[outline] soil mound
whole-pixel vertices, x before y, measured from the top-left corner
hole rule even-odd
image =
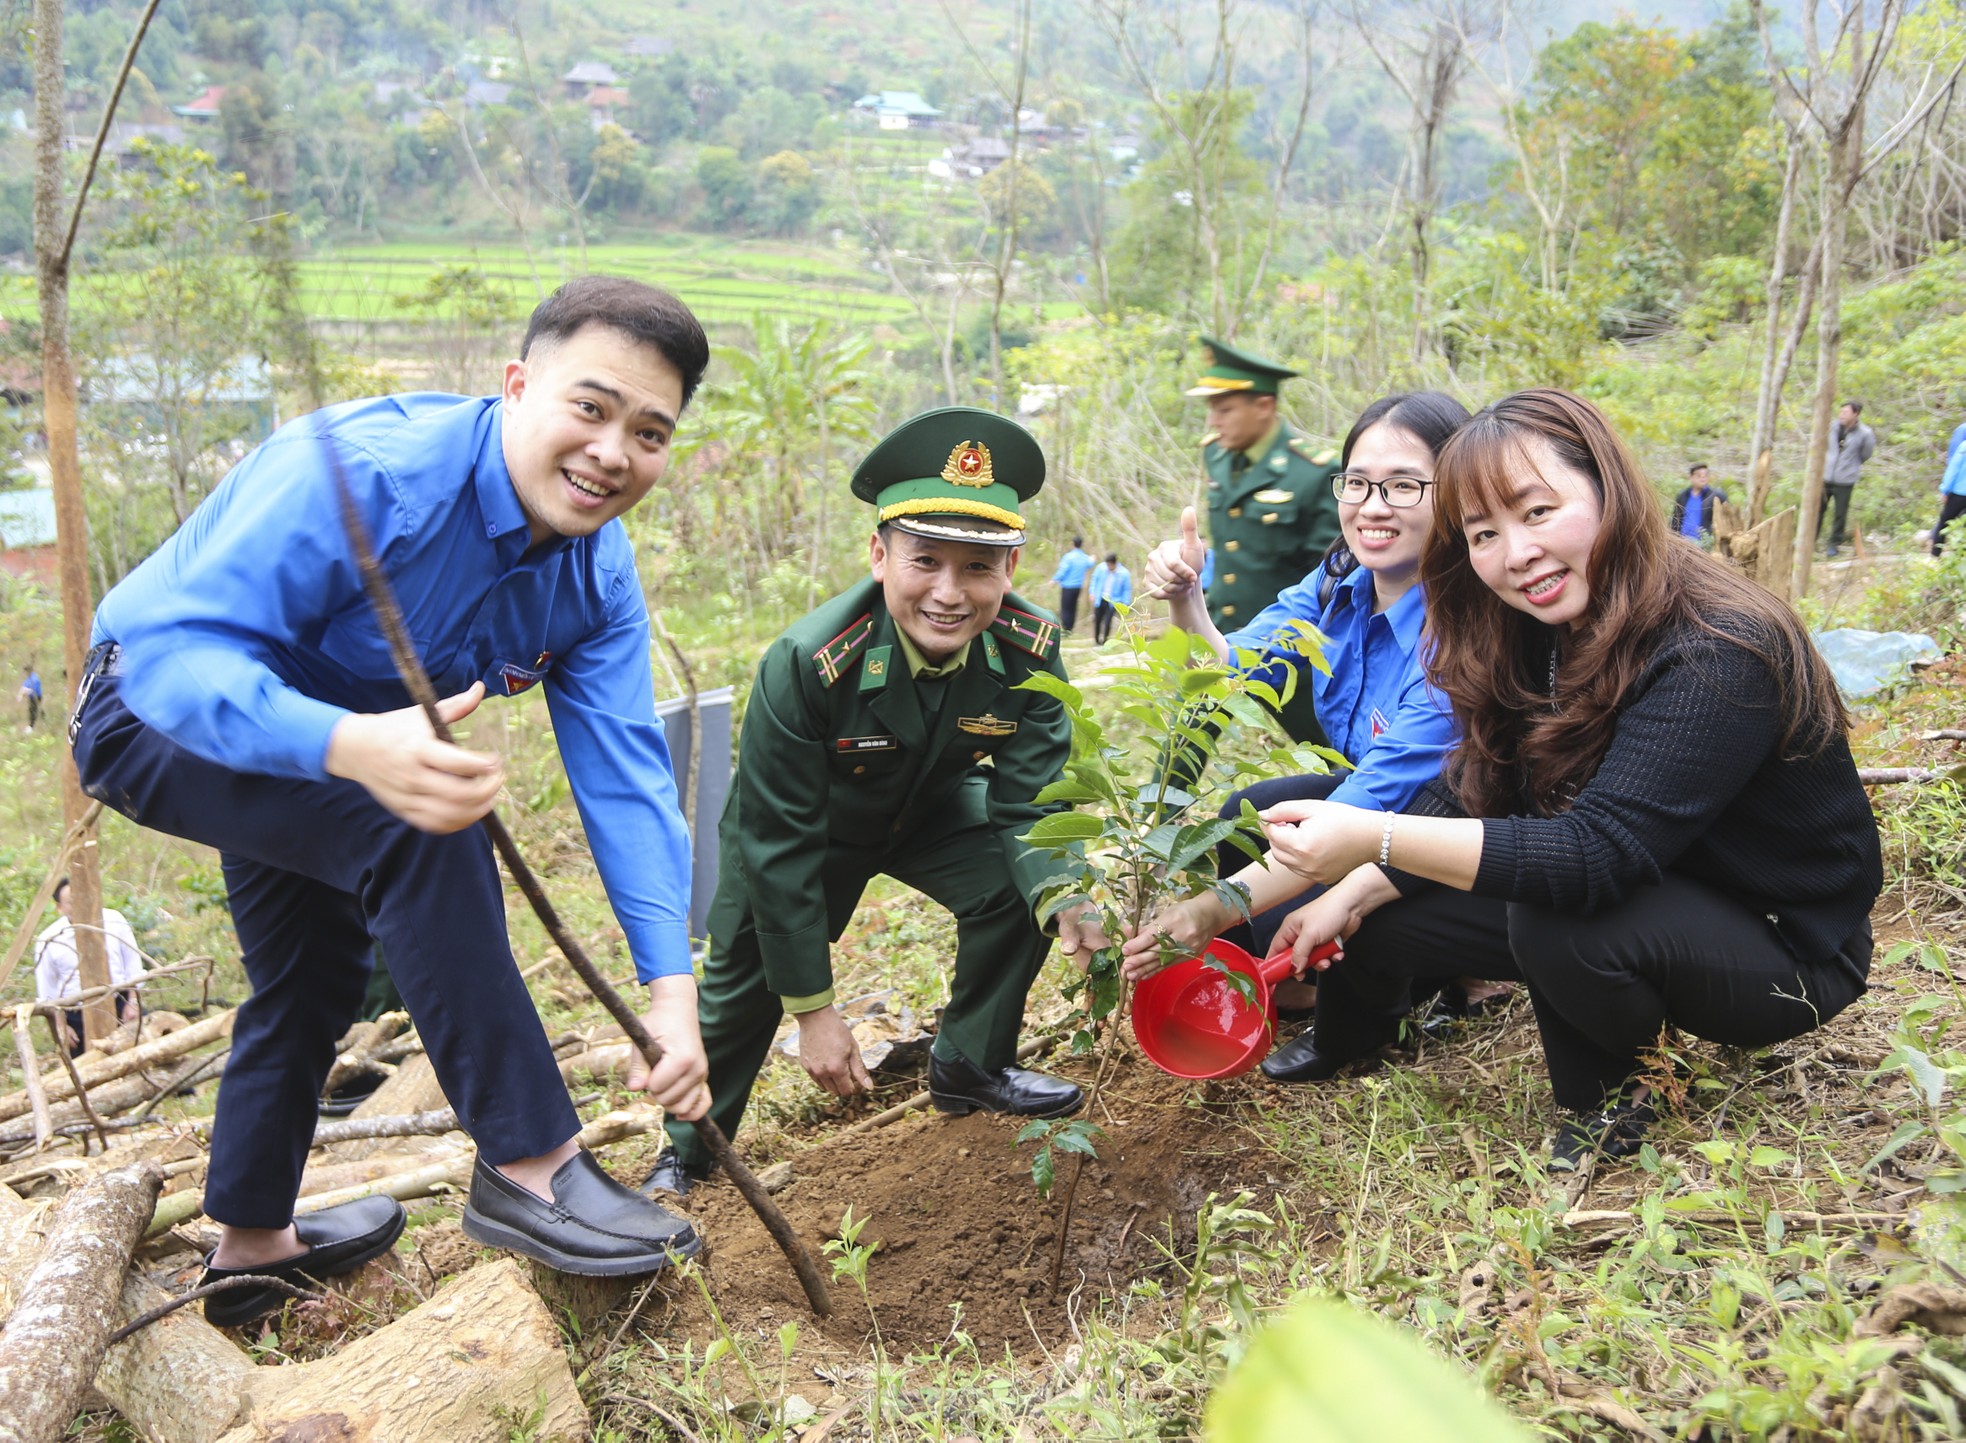
[[[1193,1244],[1196,1212],[1208,1195],[1263,1185],[1263,1160],[1235,1118],[1248,1083],[1199,1086],[1170,1078],[1130,1053],[1117,1062],[1093,1119],[1105,1132],[1079,1186],[1060,1286],[1054,1295],[1049,1286],[1071,1159],[1061,1158],[1051,1199],[1040,1198],[1029,1173],[1035,1145],[1014,1145],[1022,1120],[976,1114],[961,1118],[925,1113],[873,1132],[822,1142],[792,1158],[793,1179],[777,1200],[817,1257],[825,1240],[837,1236],[845,1209],[868,1221],[859,1241],[880,1244],[868,1267],[869,1296],[885,1339],[895,1349],[931,1347],[960,1327],[988,1354],[1053,1345],[1068,1336],[1067,1301],[1078,1284],[1108,1292],[1167,1265],[1160,1243],[1182,1253]],[[732,1186],[721,1183],[691,1193],[688,1208],[703,1224],[711,1286],[727,1318],[767,1323],[811,1316],[787,1263]],[[842,1342],[867,1336],[867,1312],[850,1281],[834,1284],[836,1314],[823,1328]],[[1057,1072],[1088,1085],[1091,1061],[1056,1065]]]

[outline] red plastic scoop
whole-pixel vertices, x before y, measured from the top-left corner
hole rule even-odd
[[[1217,938],[1200,955],[1175,964],[1141,981],[1135,990],[1131,1012],[1135,1033],[1146,1055],[1166,1072],[1189,1080],[1237,1076],[1253,1067],[1270,1047],[1274,1030],[1273,984],[1292,974],[1292,956],[1287,950],[1258,964],[1243,948]],[[1203,960],[1210,955],[1251,981],[1255,1000],[1253,1006],[1221,972]],[[1311,961],[1338,954],[1338,944],[1330,942],[1312,952]]]

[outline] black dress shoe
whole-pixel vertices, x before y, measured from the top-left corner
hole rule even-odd
[[[1577,1172],[1595,1157],[1622,1159],[1636,1156],[1643,1147],[1647,1130],[1656,1120],[1656,1112],[1649,1102],[1623,1101],[1593,1114],[1566,1112],[1561,1116],[1551,1148],[1550,1171]]]
[[[1044,1073],[1011,1066],[988,1072],[962,1057],[946,1061],[931,1053],[928,1069],[929,1094],[935,1110],[954,1115],[966,1115],[979,1109],[989,1112],[1043,1118],[1066,1116],[1076,1111],[1084,1100],[1082,1090],[1076,1085]]]
[[[406,1224],[405,1210],[391,1197],[371,1196],[294,1217],[294,1227],[301,1241],[309,1245],[309,1251],[282,1262],[250,1268],[221,1268],[212,1266],[208,1256],[200,1285],[246,1275],[272,1276],[306,1286],[309,1280],[343,1275],[390,1250]],[[219,1327],[236,1327],[281,1308],[291,1295],[270,1287],[237,1287],[208,1297],[204,1304],[206,1320]]]
[[[582,1149],[552,1176],[550,1204],[502,1175],[480,1157],[475,1166],[469,1199],[462,1218],[463,1231],[475,1241],[523,1253],[558,1271],[577,1275],[610,1276],[653,1273],[699,1252],[702,1243],[690,1224],[651,1200],[611,1179],[591,1154]]]
[[[1318,1082],[1328,1080],[1350,1064],[1372,1057],[1375,1048],[1362,1053],[1334,1056],[1319,1050],[1313,1031],[1307,1031],[1280,1047],[1261,1063],[1261,1072],[1273,1081],[1288,1083]]]
[[[694,1185],[705,1180],[713,1169],[714,1164],[685,1163],[673,1145],[665,1145],[660,1151],[650,1172],[638,1189],[643,1195],[652,1196],[657,1192],[667,1193],[680,1198],[687,1195]]]

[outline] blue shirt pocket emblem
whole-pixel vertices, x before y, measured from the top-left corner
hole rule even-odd
[[[531,669],[513,663],[502,663],[497,670],[508,696],[519,694],[542,680],[546,675],[552,659],[552,652],[541,652]]]

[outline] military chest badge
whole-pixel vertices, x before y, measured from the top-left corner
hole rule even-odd
[[[988,447],[979,442],[965,441],[953,449],[940,477],[950,484],[981,489],[995,484],[991,458]]]
[[[993,714],[987,713],[979,717],[960,717],[956,724],[961,731],[978,736],[999,737],[1012,735],[1019,729],[1016,721],[996,718]]]
[[[1270,489],[1257,492],[1252,498],[1257,504],[1266,505],[1279,505],[1289,503],[1295,499],[1295,492],[1289,491]]]

